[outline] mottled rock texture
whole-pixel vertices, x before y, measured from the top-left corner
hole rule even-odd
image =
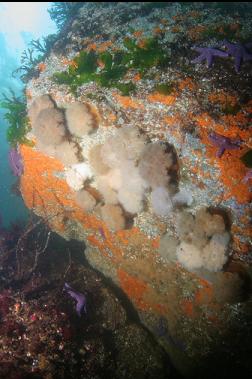
[[[177,368],[187,376],[208,377],[224,372],[227,367],[235,372],[251,374],[248,353],[251,349],[248,338],[250,331],[247,322],[251,307],[249,283],[251,272],[250,222],[251,180],[243,180],[249,169],[240,159],[252,147],[251,121],[252,103],[250,86],[252,81],[251,62],[244,62],[238,75],[235,71],[231,60],[216,58],[211,67],[190,65],[195,53],[190,48],[197,43],[211,46],[227,32],[234,42],[251,32],[251,20],[245,15],[242,20],[231,14],[227,17],[216,8],[209,9],[203,4],[187,6],[174,2],[158,7],[151,3],[118,3],[106,6],[88,3],[80,11],[68,33],[67,49],[61,40],[56,45],[54,53],[45,61],[46,68],[39,78],[28,83],[27,89],[32,100],[49,93],[59,108],[75,101],[88,105],[96,114],[99,126],[92,133],[81,137],[80,133],[70,136],[81,152],[80,160],[90,167],[90,174],[77,188],[87,191],[84,203],[66,181],[65,166],[59,160],[28,146],[20,146],[25,170],[21,178],[21,190],[26,205],[39,215],[45,218],[52,229],[67,239],[73,238],[85,241],[87,247],[83,252],[91,265],[100,271],[122,289],[136,309],[141,320],[165,348]],[[226,257],[215,273],[204,266],[195,271],[187,270],[169,250],[165,255],[165,244],[159,242],[168,232],[176,251],[178,234],[176,219],[186,210],[189,222],[201,208],[207,209],[208,214],[215,215],[216,225],[220,225],[219,234],[227,230],[231,237]],[[78,51],[115,54],[118,49],[132,49],[132,60],[123,76],[104,85],[105,76],[95,78],[106,66],[109,71],[109,58],[99,61],[92,80],[79,85],[73,95],[67,85],[52,82],[52,75],[60,68],[64,71]],[[218,149],[208,137],[213,132],[224,137],[241,141],[237,149],[226,149],[220,157],[216,153]],[[166,212],[156,212],[151,200],[155,186],[164,186]],[[146,68],[147,56],[142,57],[150,46],[153,37],[160,41],[159,54]],[[172,200],[180,190],[189,201],[180,203]],[[120,132],[126,125],[136,131],[135,135]],[[130,81],[135,88],[127,94],[122,92]],[[149,144],[160,144],[161,148],[148,149]],[[92,206],[86,206],[87,197],[92,197]],[[138,147],[129,142],[132,135]],[[203,237],[195,231],[194,240]],[[157,155],[163,160],[158,168]],[[166,51],[166,61],[159,58]],[[67,55],[62,59],[57,50]],[[135,50],[140,54],[136,61]]]

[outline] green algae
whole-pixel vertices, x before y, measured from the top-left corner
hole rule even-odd
[[[26,103],[24,98],[20,98],[15,96],[14,92],[11,89],[11,96],[6,96],[8,95],[3,94],[3,99],[0,103],[1,108],[5,109],[6,113],[4,114],[4,118],[8,124],[7,135],[7,139],[11,146],[15,148],[18,143],[20,143],[28,145],[32,145],[32,142],[27,139],[26,135],[30,129],[28,116],[27,118],[26,113]]]
[[[133,68],[138,70],[143,76],[146,71],[150,68],[154,66],[161,67],[165,67],[168,62],[168,58],[167,54],[161,46],[158,38],[149,38],[144,40],[144,44],[143,48],[138,45],[136,40],[128,38],[125,38],[124,43],[124,47],[127,47],[128,53],[124,55],[123,63],[127,64],[129,68]]]
[[[241,107],[239,104],[237,104],[233,105],[228,103],[224,106],[223,106],[222,110],[225,115],[235,115],[240,111]]]
[[[155,91],[159,93],[164,95],[168,95],[171,94],[174,88],[174,85],[171,83],[163,83],[156,85],[154,88]]]
[[[241,160],[247,167],[252,168],[252,150],[247,151],[240,159],[241,159]]]
[[[158,38],[151,38],[144,40],[144,46],[139,46],[136,39],[126,37],[123,42],[123,48],[114,52],[105,52],[99,53],[92,50],[88,52],[82,51],[78,56],[73,59],[73,64],[69,66],[67,71],[59,72],[54,73],[52,80],[58,84],[64,84],[69,85],[72,92],[76,92],[78,87],[85,83],[94,81],[102,87],[109,88],[118,88],[123,95],[128,95],[136,90],[136,86],[132,81],[122,82],[127,72],[132,69],[141,74],[143,78],[150,68],[155,67],[163,67],[167,66],[168,60],[167,54],[162,47]]]

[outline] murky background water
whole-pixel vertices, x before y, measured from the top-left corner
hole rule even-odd
[[[13,89],[17,96],[22,94],[23,85],[21,81],[12,77],[12,72],[20,66],[20,58],[23,50],[26,49],[30,41],[54,32],[56,29],[55,25],[50,18],[47,10],[50,6],[51,2],[31,3],[24,2],[18,3],[14,2],[10,3],[4,2],[0,2],[0,99],[3,93],[9,95],[9,89]],[[28,213],[21,197],[15,194],[15,186],[17,179],[11,172],[8,161],[8,157],[9,145],[6,138],[7,124],[4,118],[5,110],[0,109],[0,214],[2,222],[2,226],[9,227],[12,222],[22,222],[27,221]]]

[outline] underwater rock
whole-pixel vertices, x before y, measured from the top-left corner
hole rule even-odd
[[[41,88],[65,104],[79,103],[90,104],[99,111],[99,127],[93,127],[93,118],[73,110],[71,117],[78,119],[77,126],[70,126],[63,138],[73,138],[83,158],[78,164],[65,167],[56,159],[29,146],[19,146],[25,166],[21,181],[21,191],[26,205],[41,217],[50,219],[50,228],[68,240],[74,238],[86,242],[85,257],[93,267],[100,271],[125,293],[133,305],[141,321],[167,351],[173,363],[185,376],[202,377],[202,372],[208,376],[207,364],[215,359],[208,377],[218,376],[219,364],[217,351],[224,346],[233,358],[231,363],[246,372],[246,352],[240,363],[239,348],[233,350],[228,336],[236,329],[241,341],[247,319],[250,306],[247,295],[238,303],[241,281],[234,279],[217,285],[207,279],[212,275],[224,274],[230,262],[240,260],[251,271],[250,181],[243,180],[248,170],[241,158],[251,147],[250,117],[251,109],[250,71],[237,75],[229,67],[229,59],[221,60],[226,70],[216,64],[209,74],[189,64],[190,57],[185,56],[187,48],[194,43],[207,45],[210,35],[218,39],[227,29],[217,30],[215,19],[226,25],[226,17],[206,5],[186,5],[175,3],[167,5],[118,3],[109,7],[84,4],[77,18],[78,24],[83,26],[73,31],[68,25],[66,36],[70,33],[69,54],[65,52],[64,38],[57,44],[63,46],[65,57],[50,54],[47,59],[48,71],[27,85],[35,93]],[[81,207],[76,198],[78,191],[87,191],[97,201],[87,205]],[[169,338],[162,337],[156,332],[161,316],[169,327]],[[216,294],[216,288],[222,288],[226,282],[234,296],[229,293]],[[166,46],[165,36],[174,33],[176,44]],[[243,33],[251,28],[251,23],[245,16]],[[236,41],[238,34],[227,27],[232,32]],[[164,84],[168,92],[161,94]],[[59,79],[52,83],[52,75]],[[230,15],[230,20],[235,21],[235,15]],[[55,60],[61,71],[56,71]],[[97,33],[91,35],[92,26]],[[78,55],[75,48],[82,52]]]

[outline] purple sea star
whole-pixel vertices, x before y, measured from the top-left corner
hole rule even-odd
[[[15,176],[21,176],[23,172],[23,167],[22,158],[20,154],[17,149],[13,148],[12,147],[9,151],[9,156],[8,154],[9,159],[9,163],[12,171]]]
[[[206,60],[207,64],[208,69],[209,68],[212,66],[213,60],[215,56],[222,57],[228,57],[228,53],[214,48],[208,47],[197,47],[193,46],[192,49],[200,53],[200,55],[190,62],[193,63],[200,63],[204,60]]]
[[[240,70],[240,68],[242,61],[245,61],[252,60],[252,54],[247,51],[248,48],[252,47],[252,43],[248,43],[244,45],[240,43],[234,43],[236,44],[231,43],[226,40],[224,40],[222,44],[227,50],[228,51],[226,51],[228,55],[234,57],[235,63],[235,70],[237,74]]]
[[[239,149],[241,141],[239,140],[233,140],[233,141],[229,138],[221,135],[214,132],[211,132],[209,135],[209,139],[215,146],[219,147],[219,148],[216,154],[217,157],[220,158],[226,150],[230,150]]]
[[[73,298],[77,301],[76,306],[76,311],[79,316],[80,318],[83,312],[87,313],[86,304],[86,299],[85,295],[81,293],[76,291],[67,283],[65,283],[64,286],[63,290],[64,290]]]

